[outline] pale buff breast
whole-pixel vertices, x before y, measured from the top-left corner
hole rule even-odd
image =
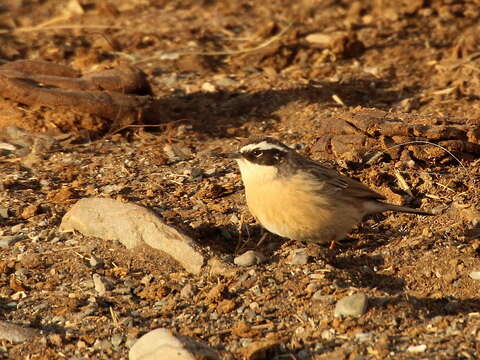
[[[339,206],[339,200],[328,196],[318,196],[319,183],[312,183],[302,176],[294,176],[287,179],[277,175],[270,167],[261,167],[256,169],[255,176],[251,176],[250,168],[243,169],[242,178],[244,182],[248,207],[257,220],[269,231],[283,237],[298,240],[321,242],[328,242],[341,239],[361,220],[357,211],[350,211],[351,207],[347,206]]]

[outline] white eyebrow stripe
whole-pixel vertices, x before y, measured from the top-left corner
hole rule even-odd
[[[254,150],[270,150],[274,149],[285,152],[288,150],[285,148],[275,144],[270,143],[266,141],[261,141],[263,142],[250,144],[242,147],[240,150],[241,153],[246,152],[248,152]]]

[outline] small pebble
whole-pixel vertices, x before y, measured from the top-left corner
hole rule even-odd
[[[171,144],[168,144],[164,146],[163,151],[170,161],[174,162],[179,161],[186,160],[192,157],[192,153],[189,148],[178,146],[180,145],[175,144],[169,145]]]
[[[103,263],[103,261],[102,260],[97,258],[93,256],[91,256],[89,260],[89,264],[92,268],[96,268],[101,266]]]
[[[334,316],[337,317],[341,317],[348,316],[357,317],[362,315],[366,312],[368,303],[368,299],[366,295],[362,293],[358,293],[353,295],[340,299],[337,303],[335,307]]]
[[[304,265],[308,263],[308,259],[309,257],[307,253],[305,248],[300,248],[302,249],[296,249],[291,252],[288,259],[288,263],[292,265]]]
[[[327,329],[329,330],[324,330],[321,334],[321,338],[325,340],[330,341],[334,339],[335,337],[335,330],[333,329]]]
[[[470,278],[471,278],[475,280],[480,280],[480,271],[473,271],[469,273]]]
[[[256,251],[250,250],[234,258],[234,264],[238,265],[239,266],[250,266],[262,263],[265,259],[264,255],[261,253]]]
[[[183,171],[183,174],[190,177],[194,179],[194,178],[198,178],[198,177],[202,176],[203,172],[202,169],[198,168],[188,168]]]
[[[359,342],[364,342],[369,341],[372,339],[373,335],[371,332],[361,332],[356,334],[355,335],[355,339]]]
[[[10,230],[12,233],[16,233],[21,231],[23,226],[24,225],[20,223],[20,224],[15,225],[10,228]]]
[[[97,339],[94,344],[93,347],[95,349],[102,351],[106,351],[110,350],[112,345],[111,345],[110,341]]]
[[[94,287],[97,292],[100,296],[104,296],[106,293],[106,285],[101,276],[97,274],[94,274],[93,277]]]
[[[216,83],[218,86],[225,87],[235,86],[238,82],[236,80],[226,77],[222,77],[217,79],[216,78]]]
[[[301,349],[296,355],[296,357],[300,360],[307,360],[312,358],[310,352],[307,350],[305,349]]]
[[[5,321],[0,321],[0,339],[8,341],[14,343],[22,343],[29,340],[34,337],[40,335],[40,333],[38,330],[31,328],[13,324]]]
[[[253,294],[254,293],[255,296],[260,296],[262,293],[261,289],[259,285],[254,285],[254,286],[250,288],[250,292],[251,290]]]
[[[249,308],[254,311],[257,311],[260,307],[258,303],[257,302],[253,302],[249,304]]]
[[[182,289],[180,293],[180,294],[183,298],[190,299],[195,295],[196,291],[197,290],[195,286],[191,284],[186,284]]]
[[[217,91],[216,86],[209,82],[206,82],[202,84],[201,89],[206,92],[212,93]]]
[[[8,213],[8,209],[3,207],[0,207],[0,218],[5,218],[5,219],[9,217]]]
[[[309,294],[315,293],[323,286],[320,283],[316,282],[311,282],[313,283],[309,283],[306,288],[306,292]]]
[[[427,348],[428,347],[424,344],[420,344],[422,345],[412,345],[407,348],[407,351],[411,353],[418,353],[425,352]]]
[[[12,236],[0,236],[0,248],[6,248],[10,246],[11,246],[17,242],[22,240],[26,238],[25,236],[21,235],[14,235]]]
[[[311,299],[314,301],[318,301],[323,302],[327,304],[332,304],[336,301],[334,301],[334,297],[331,295],[323,295],[322,291],[320,289],[313,294]]]
[[[114,347],[118,347],[122,342],[123,340],[123,336],[116,334],[112,336],[110,341],[111,343]]]
[[[204,171],[205,175],[210,176],[215,174],[216,172],[216,168],[210,168],[212,169],[208,169]]]

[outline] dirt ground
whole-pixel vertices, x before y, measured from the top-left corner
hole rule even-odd
[[[83,74],[111,68],[126,63],[145,71],[152,93],[150,107],[134,120],[111,119],[55,106],[29,105],[0,96],[0,128],[11,125],[55,137],[57,143],[46,151],[24,153],[0,149],[0,208],[7,209],[0,218],[0,236],[17,236],[21,241],[0,250],[0,303],[2,320],[43,330],[45,334],[23,343],[0,342],[0,356],[15,359],[126,359],[133,341],[150,330],[161,326],[205,343],[227,359],[475,359],[480,357],[480,282],[468,275],[480,269],[479,141],[480,113],[480,1],[431,1],[253,1],[68,0],[6,0],[0,6],[0,60],[39,59],[69,66]],[[255,135],[271,135],[369,185],[395,203],[405,203],[434,211],[438,215],[430,217],[388,213],[369,218],[340,246],[334,259],[326,263],[317,247],[266,235],[266,239],[246,207],[240,176],[235,163],[210,156],[211,152],[235,150],[242,139]],[[234,273],[190,275],[162,254],[144,249],[128,251],[119,244],[57,230],[63,216],[78,199],[94,195],[138,203],[155,211],[170,224],[185,231],[209,253],[228,262],[248,249],[256,249],[268,256],[266,263],[250,267],[234,267]],[[364,292],[369,298],[369,310],[359,318],[338,319],[332,315],[336,301],[355,292]],[[362,116],[400,119],[392,136],[382,125],[352,135],[345,126]],[[369,162],[367,158],[393,144],[414,140],[434,142],[451,150],[456,158],[433,146],[418,144],[403,147]],[[306,247],[311,257],[306,265],[291,265],[287,259],[292,250]],[[110,281],[106,296],[97,295],[91,278],[97,273]]]

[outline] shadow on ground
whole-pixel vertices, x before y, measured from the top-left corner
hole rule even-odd
[[[348,106],[373,106],[372,99],[382,98],[382,103],[378,107],[386,107],[388,100],[397,101],[399,94],[390,90],[386,90],[390,85],[388,81],[382,80],[356,80],[350,82],[318,82],[311,81],[307,86],[289,89],[279,89],[264,90],[252,93],[242,92],[220,91],[212,93],[198,92],[187,94],[177,94],[155,100],[145,112],[145,122],[149,124],[165,124],[183,122],[191,124],[194,130],[200,132],[217,137],[247,136],[249,134],[242,134],[240,127],[244,122],[254,119],[258,121],[271,120],[280,121],[275,112],[290,103],[300,101],[307,103],[331,104],[331,106],[338,106],[332,99],[332,95],[337,95]]]

